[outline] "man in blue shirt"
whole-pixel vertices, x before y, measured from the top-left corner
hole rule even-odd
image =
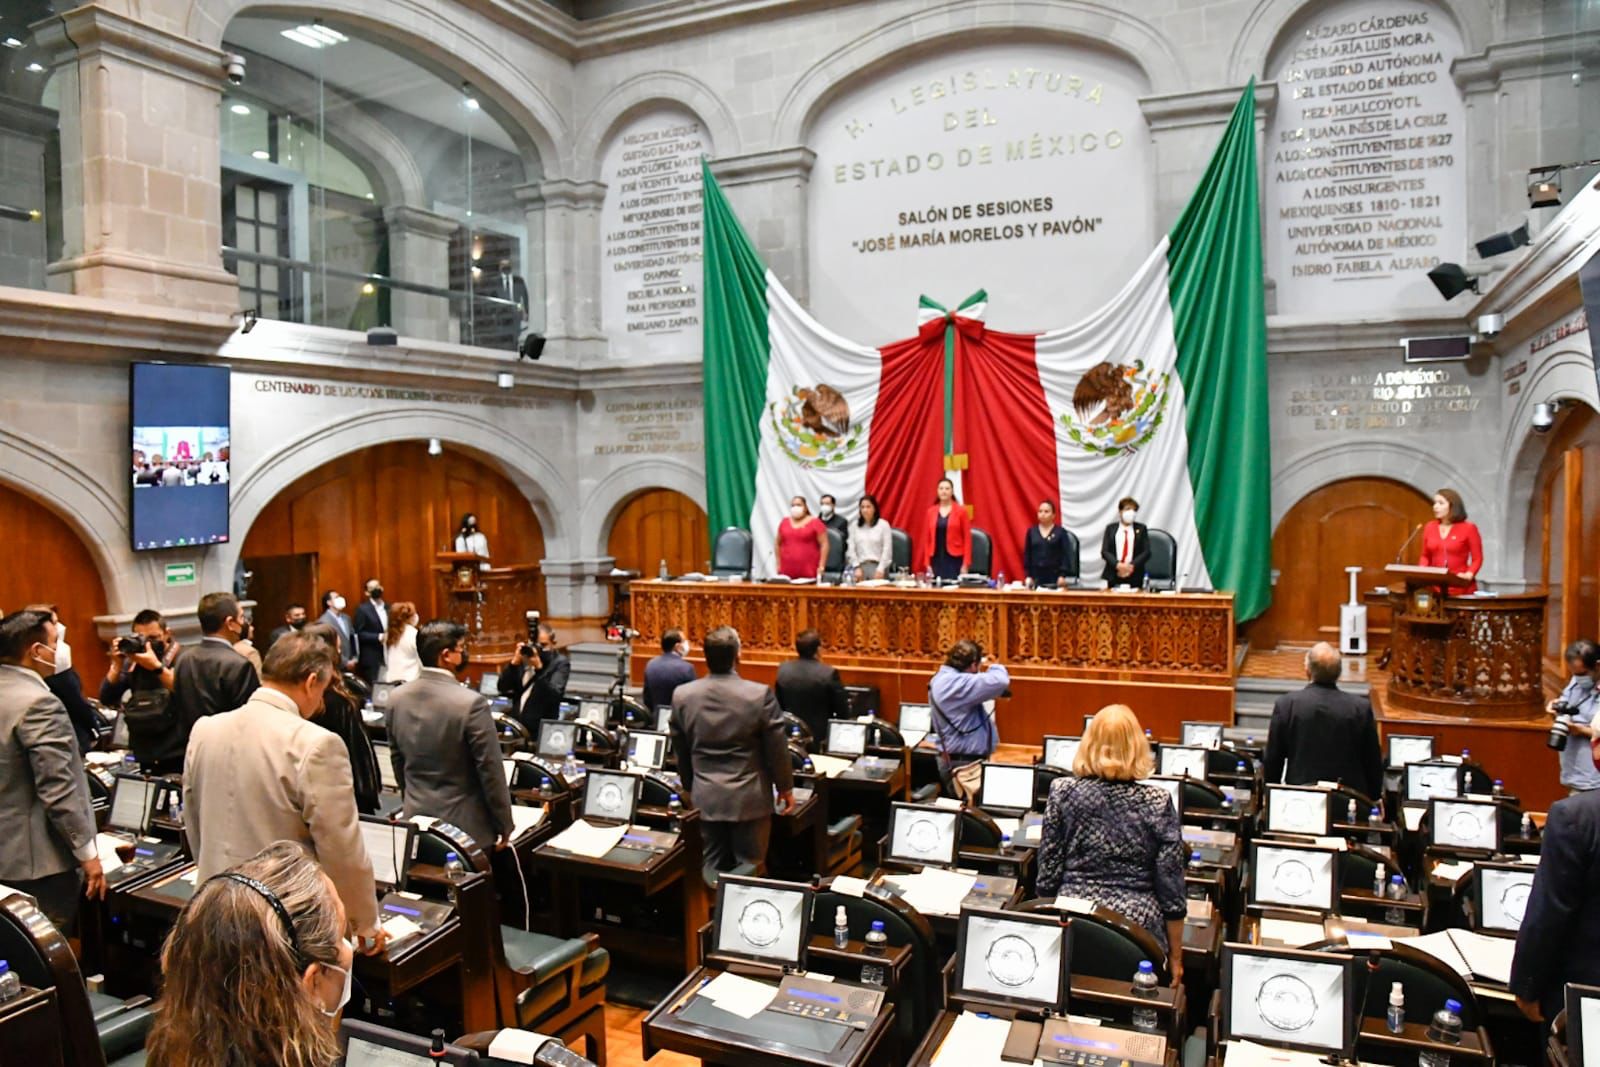
[[[658,707],[671,706],[673,693],[679,685],[696,679],[695,668],[685,658],[689,651],[689,643],[682,630],[674,628],[664,632],[661,639],[662,653],[649,661],[644,672],[644,703],[653,715]]]
[[[986,704],[1009,691],[1009,675],[1002,665],[991,662],[977,642],[963,638],[948,649],[946,660],[929,682],[929,699],[934,711],[934,727],[939,736],[941,752],[952,770],[990,756],[998,745],[998,733],[993,716]]]
[[[1560,783],[1572,793],[1584,792],[1600,788],[1600,771],[1596,765],[1590,742],[1597,736],[1594,721],[1600,702],[1594,675],[1600,663],[1600,648],[1594,641],[1579,639],[1565,649],[1565,661],[1571,679],[1558,699],[1547,706],[1552,714],[1558,713],[1558,705],[1565,705],[1564,715],[1568,717],[1572,737],[1560,756]]]

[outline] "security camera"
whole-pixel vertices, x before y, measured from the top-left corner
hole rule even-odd
[[[1504,315],[1499,313],[1490,313],[1479,316],[1477,320],[1478,333],[1486,337],[1492,337],[1498,335],[1504,328]]]
[[[243,83],[245,77],[246,59],[243,55],[236,53],[229,53],[226,58],[225,69],[229,82],[234,85],[239,85]]]
[[[1554,426],[1556,414],[1560,406],[1558,401],[1535,402],[1531,419],[1531,424],[1534,431],[1541,434],[1548,433]]]

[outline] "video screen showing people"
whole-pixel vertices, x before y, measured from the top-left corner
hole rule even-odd
[[[145,363],[135,363],[131,370],[130,405],[131,409],[130,470],[132,538],[135,551],[212,544],[229,540],[228,511],[231,471],[230,371],[225,367]]]
[[[176,488],[227,484],[229,479],[230,429],[225,426],[197,427],[164,427],[136,426],[133,432],[132,465],[132,484],[136,489],[155,488]]]

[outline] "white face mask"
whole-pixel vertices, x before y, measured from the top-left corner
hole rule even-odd
[[[834,512],[834,507],[830,505],[820,505],[819,512],[822,518],[826,518],[831,517]]]
[[[1121,513],[1121,520],[1123,524],[1128,525],[1133,524],[1136,513],[1134,509],[1124,509]]]
[[[56,673],[57,669],[56,665],[59,659],[60,653],[53,649],[48,649],[51,653],[51,659],[47,662],[35,656],[35,663],[40,665],[38,672],[42,675],[48,675]],[[40,648],[48,648],[42,644],[34,646]]]
[[[63,640],[58,640],[55,655],[55,674],[62,674],[72,669],[71,647]]]
[[[806,512],[805,508],[798,505],[790,507],[790,514],[792,518],[798,521],[804,517]]]
[[[352,970],[340,967],[333,964],[321,964],[327,969],[340,971],[344,976],[344,982],[340,1000],[336,1006],[332,1009],[323,1008],[323,1014],[330,1017],[337,1016],[350,1001],[352,992]],[[347,941],[343,942],[354,952],[354,946]]]
[[[336,611],[343,611],[346,605],[346,600],[341,596],[335,596],[330,603],[331,607]]]

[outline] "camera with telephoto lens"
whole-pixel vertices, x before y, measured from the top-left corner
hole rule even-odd
[[[537,654],[538,632],[541,615],[539,611],[530,609],[525,612],[525,622],[528,639],[526,643],[519,646],[519,655],[525,658],[532,657]]]
[[[1551,727],[1547,740],[1547,747],[1553,750],[1560,751],[1565,750],[1570,736],[1572,707],[1567,701],[1558,699],[1552,703],[1552,710],[1556,717]]]
[[[158,659],[163,657],[165,652],[164,642],[158,639],[152,639],[139,634],[123,635],[117,639],[116,647],[119,652],[127,656],[133,656],[138,655],[148,650],[154,654]]]

